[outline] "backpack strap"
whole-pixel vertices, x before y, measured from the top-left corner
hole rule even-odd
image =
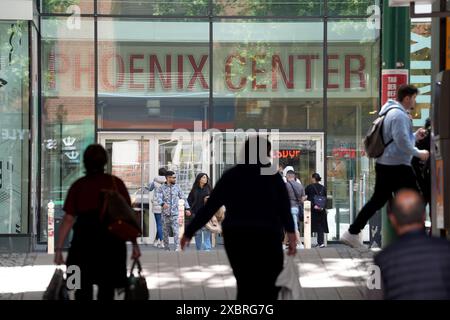
[[[394,107],[390,109],[386,111],[387,112],[382,115],[384,117],[383,120],[382,127],[384,124],[384,120],[389,112],[392,110],[397,109],[403,111],[405,110],[399,107]],[[394,140],[393,138],[386,144],[384,144],[385,147],[389,146]],[[381,134],[383,134],[383,133],[382,129],[384,128],[381,128]]]
[[[296,201],[300,204],[299,194],[297,192],[291,182],[292,181],[287,181],[290,185],[293,191],[296,198],[297,198]]]

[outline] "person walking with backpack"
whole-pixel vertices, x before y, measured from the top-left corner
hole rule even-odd
[[[360,238],[360,233],[372,216],[386,204],[398,190],[406,188],[418,190],[416,177],[411,166],[411,161],[414,156],[425,162],[429,157],[429,152],[425,150],[420,150],[415,146],[415,142],[424,138],[425,130],[420,128],[415,134],[409,114],[415,107],[418,89],[411,85],[401,85],[397,92],[397,100],[390,99],[380,110],[377,125],[372,127],[371,133],[379,132],[378,136],[369,134],[366,138],[365,145],[368,156],[376,158],[376,179],[374,193],[371,198],[361,210],[348,230],[340,238],[341,242],[352,247],[362,247],[362,242]]]
[[[180,251],[179,244],[179,224],[178,220],[179,212],[179,200],[184,200],[185,210],[185,214],[190,217],[191,213],[189,204],[180,187],[176,183],[176,176],[174,171],[166,171],[166,182],[158,188],[157,192],[158,196],[158,201],[162,209],[163,235],[164,249],[170,251],[169,242],[169,238],[170,228],[172,228],[174,238],[175,248],[176,251]]]
[[[313,173],[312,176],[312,183],[306,187],[305,192],[308,198],[307,198],[311,203],[311,231],[317,233],[317,246],[321,248],[325,248],[324,239],[324,234],[329,233],[326,208],[327,194],[326,188],[319,183],[322,179],[319,173]]]
[[[291,212],[294,222],[295,231],[297,239],[297,249],[301,249],[304,248],[301,241],[299,229],[299,221],[303,221],[303,201],[306,199],[305,190],[302,184],[296,180],[295,172],[293,170],[289,170],[286,175],[286,187],[288,192],[289,198],[291,205]]]

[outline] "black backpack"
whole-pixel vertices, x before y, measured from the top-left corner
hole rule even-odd
[[[365,151],[368,157],[373,158],[377,158],[381,156],[384,152],[385,148],[395,140],[392,139],[387,143],[384,142],[383,133],[383,124],[384,120],[387,115],[391,110],[396,109],[403,110],[397,107],[389,109],[385,114],[383,114],[373,121],[372,125],[369,130],[364,139],[363,144],[364,142]]]

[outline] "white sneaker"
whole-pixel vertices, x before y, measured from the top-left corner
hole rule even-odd
[[[153,244],[154,247],[158,248],[160,245],[160,240],[158,239],[159,240],[155,240]]]
[[[351,234],[348,230],[344,232],[340,238],[340,242],[353,248],[364,248],[364,247],[361,241],[360,236],[359,234],[353,235],[355,234]]]
[[[298,249],[304,249],[304,245],[302,243],[298,243],[296,247]]]

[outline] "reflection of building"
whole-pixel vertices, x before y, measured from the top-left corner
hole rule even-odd
[[[216,180],[230,164],[211,161],[226,158],[230,152],[214,138],[214,151],[194,143],[183,145],[179,152],[171,152],[178,145],[167,136],[176,128],[194,129],[193,121],[202,121],[203,129],[276,129],[287,135],[281,139],[279,158],[281,164],[293,166],[302,182],[308,183],[313,172],[320,171],[334,204],[339,204],[339,214],[335,206],[329,210],[330,220],[342,214],[338,228],[346,229],[349,213],[349,180],[356,184],[354,190],[361,190],[362,176],[366,177],[365,188],[370,192],[371,164],[362,154],[362,139],[379,106],[380,50],[380,31],[367,27],[366,8],[373,1],[341,1],[338,6],[332,1],[317,1],[308,6],[296,1],[252,5],[253,1],[214,1],[213,12],[208,12],[208,2],[177,1],[176,5],[153,1],[103,1],[77,0],[83,14],[79,28],[72,27],[65,17],[51,16],[68,9],[64,2],[42,0],[40,21],[42,42],[38,44],[36,27],[32,21],[21,24],[22,47],[17,46],[13,53],[31,60],[31,78],[23,74],[14,81],[6,72],[8,53],[0,50],[0,77],[8,82],[0,88],[0,122],[4,130],[4,109],[14,106],[14,119],[8,122],[8,131],[1,131],[0,157],[2,169],[0,199],[9,199],[7,155],[13,155],[16,165],[14,180],[14,210],[0,208],[7,216],[12,211],[21,222],[20,233],[28,237],[31,233],[41,245],[47,242],[47,205],[52,200],[56,206],[56,216],[60,215],[65,194],[70,184],[83,174],[81,152],[89,144],[96,141],[104,143],[112,156],[109,169],[125,179],[132,193],[140,187],[142,175],[146,183],[155,176],[158,167],[175,168],[185,190],[189,189],[197,172],[206,171]],[[12,22],[0,20],[0,46],[9,40],[5,37]],[[68,138],[75,138],[76,150],[62,150]],[[125,141],[135,149],[118,152],[115,146]],[[14,140],[9,138],[29,134],[32,140]],[[57,119],[59,106],[64,106],[64,120]],[[360,204],[358,191],[354,192],[355,209]],[[243,16],[242,19],[221,19],[220,16]],[[5,145],[14,146],[15,154],[3,149]],[[330,240],[336,236],[336,228],[331,228]],[[349,15],[360,18],[340,19]],[[173,19],[174,14],[184,18]],[[39,89],[37,79],[42,81]]]

